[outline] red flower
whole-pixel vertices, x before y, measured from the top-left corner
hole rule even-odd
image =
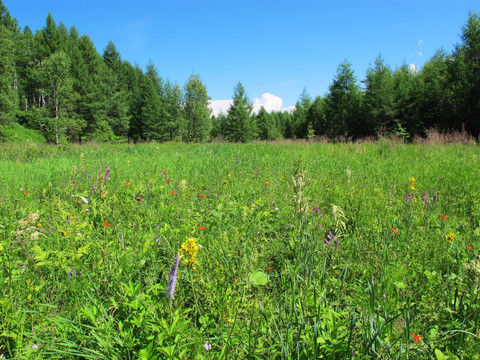
[[[441,219],[443,220],[447,220],[447,217],[445,215],[441,215]]]
[[[174,195],[175,193],[175,191],[171,191],[171,194]]]
[[[392,229],[392,233],[393,231],[396,235],[397,234],[397,230],[396,229],[392,227],[391,231]]]
[[[26,192],[25,190],[25,194],[29,194],[29,193],[28,189]]]
[[[162,170],[162,174],[163,172],[164,174],[168,172],[166,170]]]
[[[199,230],[203,230],[206,228],[204,226],[200,226],[196,228]]]
[[[103,226],[108,227],[109,227],[109,225],[105,220],[103,223]]]
[[[471,250],[472,250],[472,247],[471,246],[467,246],[466,249]]]
[[[204,195],[199,195],[199,197],[204,198],[206,196]]]
[[[412,337],[413,337],[415,342],[420,342],[421,336],[419,335],[414,334],[416,333],[411,333]]]
[[[266,186],[268,186],[268,183],[265,181],[263,181],[263,184]]]
[[[137,199],[140,200],[144,200],[144,198],[140,196],[139,195]]]
[[[271,271],[272,269],[272,267],[268,267],[268,269],[266,270]]]
[[[166,179],[167,182],[170,182],[170,179]]]
[[[129,183],[125,183],[125,187],[126,186],[130,187],[132,185]]]

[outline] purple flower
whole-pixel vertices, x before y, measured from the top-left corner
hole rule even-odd
[[[207,351],[212,349],[212,345],[210,344],[206,344],[208,343],[204,344],[203,346]]]
[[[179,263],[180,258],[178,254],[177,255],[175,261],[171,269],[167,284],[167,288],[165,294],[165,296],[170,298],[171,299],[175,298],[174,297],[175,288],[177,280],[177,270]]]
[[[319,213],[319,206],[318,205],[311,210],[313,212]]]
[[[327,239],[326,237],[324,240],[327,245],[330,246],[330,244]]]
[[[320,215],[319,216],[319,217],[323,217],[325,215],[325,211],[322,211]]]
[[[70,225],[70,220],[68,216],[67,217],[67,225]]]
[[[34,344],[32,345],[31,346],[32,349],[37,349],[38,347],[38,345],[36,344]]]
[[[69,271],[68,274],[69,282],[71,282],[72,272],[73,271]]]
[[[338,242],[336,237],[333,235],[331,231],[329,231],[329,235],[330,239],[334,241],[335,245],[338,246]]]
[[[105,182],[108,178],[109,174],[111,170],[109,169],[107,169],[105,173],[104,180]],[[108,168],[108,165],[107,166]]]

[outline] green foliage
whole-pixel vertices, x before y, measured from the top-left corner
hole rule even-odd
[[[185,139],[188,142],[206,142],[209,138],[211,127],[210,110],[208,107],[208,102],[210,99],[207,93],[206,87],[203,84],[199,75],[192,75],[184,87],[185,97],[185,102],[183,110],[183,114],[186,124],[187,133]]]
[[[256,118],[252,114],[253,105],[251,103],[241,82],[238,82],[234,89],[233,98],[233,103],[228,110],[227,118],[226,131],[227,138],[231,141],[236,142],[245,142],[256,139],[257,135],[257,129]]]

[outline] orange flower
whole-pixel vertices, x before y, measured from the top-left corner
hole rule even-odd
[[[199,195],[199,197],[204,198],[206,196],[202,194],[203,195]]]
[[[204,226],[200,226],[196,228],[199,230],[203,230],[206,228]]]
[[[125,183],[125,187],[126,186],[130,187],[132,185],[129,183]]]
[[[175,191],[171,191],[171,194],[174,195],[175,193]]]
[[[391,231],[392,229],[392,233],[393,231],[396,235],[397,234],[397,230],[396,229],[392,227]]]
[[[108,222],[104,221],[103,224],[103,226],[108,227],[109,227],[109,226]]]
[[[29,193],[28,189],[26,192],[25,190],[25,194],[29,194]]]
[[[472,247],[471,246],[467,246],[466,249],[468,250],[472,250]]]
[[[266,186],[268,186],[268,183],[265,181],[263,181],[263,184]]]
[[[272,267],[268,267],[268,269],[266,270],[271,271],[272,269]]]
[[[167,183],[168,182],[172,181],[170,179],[166,179]]]
[[[419,335],[414,334],[416,333],[411,333],[412,337],[413,337],[415,342],[420,342],[421,336]]]
[[[83,166],[87,168],[88,166],[89,165],[85,165]]]
[[[441,215],[441,219],[443,220],[447,220],[447,217],[445,215]]]
[[[144,198],[140,196],[139,195],[137,199],[140,200],[144,200]]]
[[[101,196],[103,199],[106,195],[106,193],[104,192],[103,193],[102,191]]]
[[[163,172],[164,174],[168,172],[166,170],[162,170],[162,174]]]

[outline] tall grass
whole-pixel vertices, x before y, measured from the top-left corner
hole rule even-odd
[[[333,144],[303,143],[208,144],[72,145],[60,149],[41,145],[3,145],[0,152],[0,350],[5,358],[26,359],[318,359],[433,359],[448,358],[479,359],[480,183],[479,149],[476,145],[442,144],[405,144],[384,140],[378,143]],[[181,255],[174,298],[165,296],[169,274],[179,250]]]

